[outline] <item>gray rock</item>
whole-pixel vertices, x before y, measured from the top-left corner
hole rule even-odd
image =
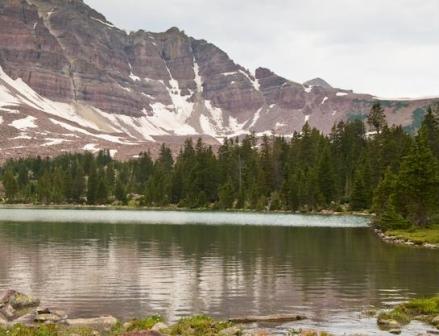
[[[242,323],[265,322],[289,322],[305,320],[306,318],[305,316],[294,314],[275,314],[277,315],[255,316],[246,316],[242,317],[230,318],[229,321],[236,323]]]
[[[391,330],[394,329],[400,329],[401,327],[401,326],[396,320],[390,319],[378,319],[377,321],[378,325],[382,328]]]
[[[38,306],[40,302],[39,300],[25,294],[18,292],[14,290],[7,290],[3,295],[0,300],[0,303],[4,303],[7,307],[8,303],[13,308],[17,310],[22,309],[36,307]]]
[[[151,329],[153,331],[157,331],[161,332],[159,331],[164,330],[170,327],[166,324],[162,322],[159,322],[155,324]]]
[[[28,313],[18,318],[13,321],[14,324],[20,324],[24,325],[29,326],[35,325],[35,320],[34,322],[35,316],[36,315],[32,312],[30,313]]]
[[[89,318],[67,319],[66,322],[69,326],[84,326],[101,328],[105,328],[112,327],[117,324],[118,320],[115,317],[111,316],[100,316],[102,317]]]
[[[16,311],[8,302],[7,304],[3,304],[5,305],[0,309],[0,315],[1,315],[8,320],[14,320],[12,319],[16,318]]]
[[[236,326],[232,326],[219,332],[219,336],[238,336],[242,334],[242,329]]]

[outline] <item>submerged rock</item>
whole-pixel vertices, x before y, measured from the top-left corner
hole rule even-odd
[[[229,319],[230,322],[239,323],[243,323],[264,322],[288,322],[305,320],[307,318],[304,316],[295,314],[289,315],[284,314],[281,314],[277,315],[255,316],[248,316],[232,318]]]

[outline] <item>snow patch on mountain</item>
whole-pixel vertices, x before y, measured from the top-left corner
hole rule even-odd
[[[31,128],[37,128],[37,125],[35,124],[36,118],[32,116],[29,116],[22,119],[15,120],[11,123],[9,125],[19,130],[23,130],[21,131],[27,130]]]
[[[193,61],[194,65],[194,69],[195,79],[194,78],[196,85],[198,94],[199,92],[200,94],[203,90],[203,83],[202,78],[200,74],[200,71],[199,66],[195,59],[195,57]]]
[[[59,145],[67,141],[71,141],[69,140],[63,139],[51,138],[47,138],[44,140],[49,141],[41,145],[44,147],[47,147],[52,146]]]
[[[255,125],[259,119],[261,114],[261,112],[263,108],[261,108],[263,107],[259,108],[252,119],[252,120],[249,126],[248,127],[249,130],[251,130]]]
[[[83,150],[91,152],[95,152],[99,151],[99,147],[98,149],[97,144],[86,144],[83,148]]]
[[[116,28],[115,26],[107,22],[106,22],[94,17],[91,17],[91,19],[106,26],[110,28]]]

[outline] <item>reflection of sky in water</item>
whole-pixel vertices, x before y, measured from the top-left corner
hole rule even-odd
[[[52,210],[48,211],[43,209],[0,209],[0,221],[39,222],[64,222],[69,221],[78,222],[97,223],[101,222],[105,223],[172,224],[192,224],[196,223],[207,224],[264,225],[284,226],[345,227],[367,227],[368,219],[364,217],[342,216],[301,215],[279,214],[238,213],[226,212],[217,212],[213,213],[203,212],[164,211],[96,210]]]
[[[378,240],[368,228],[352,228],[239,226],[106,224],[64,223],[2,223],[0,227],[0,289],[15,288],[42,298],[45,304],[64,308],[73,315],[110,314],[124,318],[159,313],[170,319],[194,313],[205,313],[220,317],[250,314],[299,313],[308,315],[315,323],[324,325],[335,320],[341,325],[347,322],[341,317],[371,305],[382,307],[402,301],[410,297],[433,294],[439,291],[439,251],[412,249],[387,245]],[[288,220],[297,223],[304,220],[316,221],[315,217],[291,216]],[[69,222],[84,211],[64,211],[65,217]],[[347,223],[358,220],[351,217],[333,217]],[[219,216],[204,213],[203,216]],[[241,214],[226,214],[237,217]],[[261,215],[251,214],[253,218]]]

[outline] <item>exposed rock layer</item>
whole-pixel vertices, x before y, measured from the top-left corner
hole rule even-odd
[[[334,88],[320,78],[301,84],[290,81],[264,68],[258,68],[254,74],[232,61],[226,53],[208,42],[191,38],[175,27],[161,34],[141,31],[128,33],[115,27],[102,15],[79,0],[0,0],[0,137],[1,159],[16,155],[57,153],[61,150],[76,150],[110,148],[122,158],[132,156],[142,149],[154,148],[162,141],[177,145],[187,136],[203,136],[214,144],[223,137],[240,135],[253,131],[259,134],[274,132],[283,135],[291,135],[307,122],[327,133],[337,121],[364,117],[375,98],[370,95]],[[389,122],[415,129],[430,100],[412,101],[383,101]]]

